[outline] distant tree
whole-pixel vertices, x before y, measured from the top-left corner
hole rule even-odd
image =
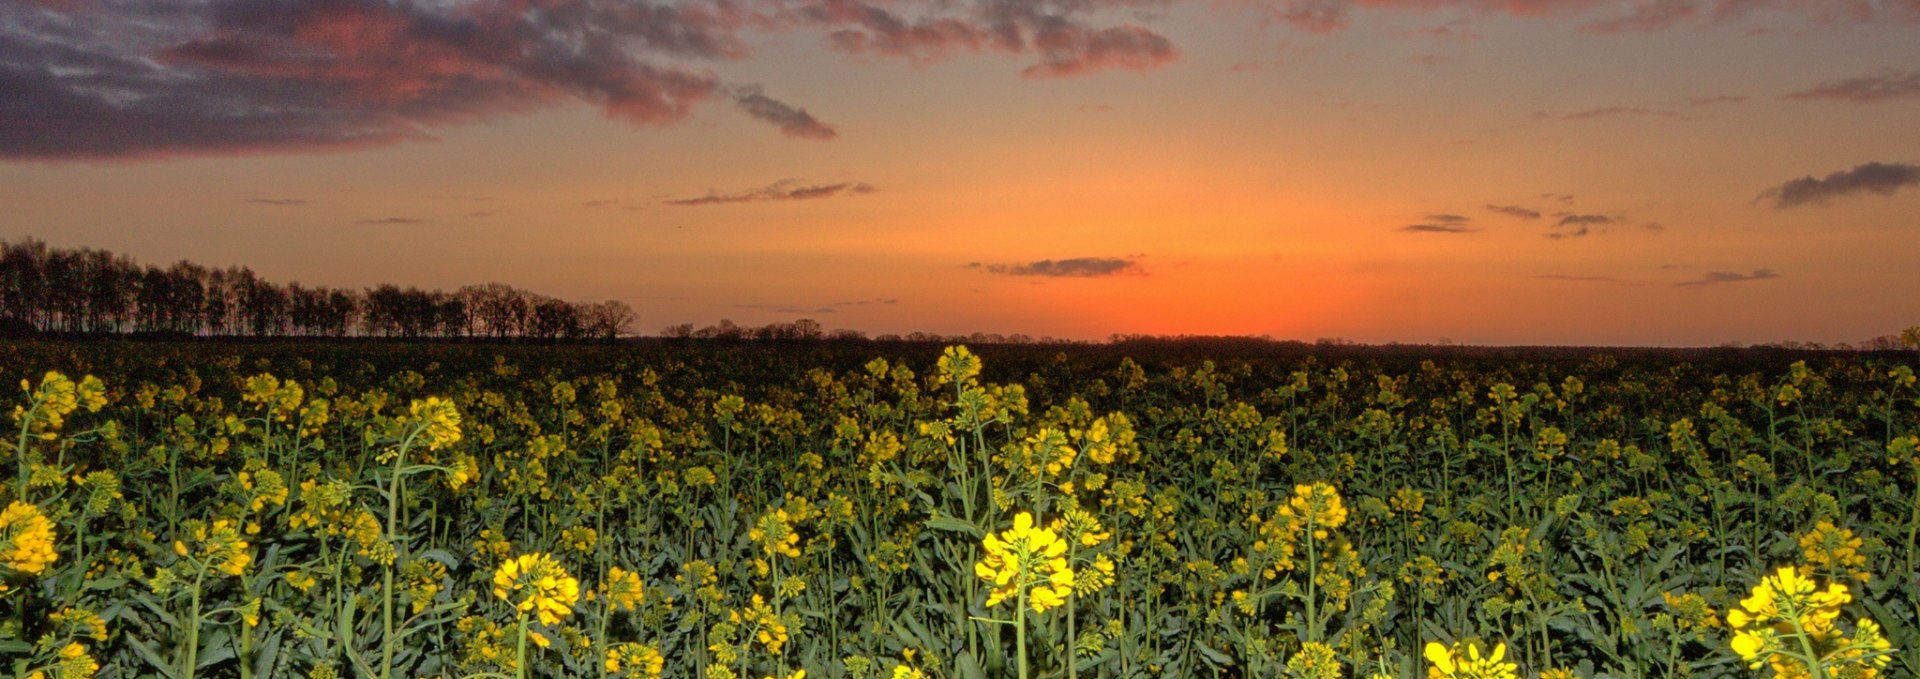
[[[695,337],[707,339],[738,340],[746,337],[746,331],[729,319],[723,318],[714,325],[704,327],[694,333]]]
[[[467,337],[474,334],[474,317],[465,299],[457,294],[443,293],[436,291],[432,295],[439,334],[446,337]]]
[[[18,243],[0,242],[0,317],[19,321],[34,329],[46,329],[47,291],[44,271],[49,254],[46,243],[30,238]]]
[[[556,339],[575,339],[581,336],[582,330],[578,311],[570,304],[554,298],[540,299],[533,307],[532,324],[530,335],[536,338],[551,340]]]
[[[687,339],[695,336],[695,326],[691,323],[681,323],[668,326],[661,331],[661,336],[666,338],[679,339]]]
[[[471,285],[461,288],[458,294],[465,299],[479,332],[498,338],[521,336],[524,332],[526,319],[530,311],[527,293],[501,283],[494,282],[481,285]]]
[[[632,308],[624,302],[616,300],[607,300],[602,302],[587,304],[580,307],[583,330],[586,337],[605,340],[611,340],[629,333],[637,318]]]

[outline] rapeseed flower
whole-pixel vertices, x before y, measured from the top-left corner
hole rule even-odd
[[[423,426],[420,435],[429,450],[440,450],[461,440],[461,416],[452,401],[436,397],[430,397],[424,400],[413,400],[409,406],[409,414],[413,420]]]
[[[1752,670],[1768,664],[1782,677],[1810,675],[1810,663],[1849,677],[1872,677],[1888,664],[1890,645],[1874,620],[1861,618],[1851,639],[1843,635],[1836,625],[1842,607],[1853,600],[1846,586],[1830,582],[1824,590],[1794,566],[1784,566],[1755,586],[1748,597],[1726,613],[1726,623],[1735,633],[1729,645]]]
[[[609,647],[605,652],[604,669],[610,675],[626,678],[641,679],[660,679],[664,670],[664,656],[654,647],[633,642],[622,642]]]
[[[10,504],[0,515],[0,562],[13,572],[38,575],[59,558],[55,546],[56,534],[54,525],[41,511],[37,505],[17,501]],[[5,584],[0,584],[0,591],[4,591]]]
[[[609,568],[607,579],[603,584],[605,595],[615,610],[633,611],[642,604],[644,597],[644,585],[637,574],[623,569],[618,566]]]
[[[989,534],[983,539],[986,557],[975,565],[976,576],[994,584],[985,605],[990,607],[1027,593],[1029,606],[1037,613],[1062,605],[1073,592],[1074,572],[1066,560],[1067,544],[1054,530],[1036,528],[1031,513],[1021,512],[1015,518],[1013,527],[997,535]]]
[[[579,600],[579,582],[567,573],[562,565],[547,553],[530,553],[503,562],[495,572],[493,579],[495,596],[512,604],[522,618],[532,613],[542,624],[553,625],[572,613],[572,606]]]
[[[1506,651],[1506,644],[1498,644],[1488,656],[1482,656],[1478,644],[1467,644],[1464,650],[1458,645],[1449,647],[1436,642],[1430,642],[1425,646],[1423,655],[1431,663],[1427,675],[1428,679],[1517,679],[1518,668],[1516,663],[1503,661]]]

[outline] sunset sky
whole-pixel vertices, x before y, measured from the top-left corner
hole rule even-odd
[[[0,0],[0,238],[112,250],[148,263],[245,264],[270,280],[351,288],[387,282],[433,289],[496,281],[575,301],[626,300],[645,334],[678,322],[756,324],[805,318],[866,332],[1015,333],[1101,340],[1112,333],[1272,335],[1276,338],[1492,344],[1711,345],[1734,341],[1859,341],[1920,323],[1920,0],[934,0],[440,1]]]

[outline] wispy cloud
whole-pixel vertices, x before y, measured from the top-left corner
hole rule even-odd
[[[1785,98],[1795,100],[1833,100],[1860,103],[1873,103],[1903,98],[1920,97],[1920,70],[1902,72],[1891,70],[1886,70],[1872,75],[1826,81],[1808,89],[1788,94]]]
[[[1571,113],[1557,114],[1541,111],[1534,114],[1535,119],[1570,121],[1593,120],[1599,119],[1627,117],[1650,117],[1672,119],[1682,119],[1683,117],[1672,111],[1639,107],[1617,106],[1607,106],[1588,109]]]
[[[306,199],[290,198],[250,198],[245,201],[249,203],[277,206],[294,206],[307,204],[312,202]]]
[[[1462,215],[1452,214],[1429,214],[1424,217],[1422,222],[1401,226],[1399,231],[1415,233],[1436,233],[1457,234],[1473,232],[1480,229],[1469,226],[1470,218]]]
[[[1621,285],[1631,285],[1630,283],[1615,277],[1554,274],[1540,274],[1533,277],[1537,279],[1570,282],[1593,283],[1601,283]]]
[[[1027,263],[995,264],[976,262],[969,263],[966,267],[994,274],[1018,276],[1059,277],[1105,277],[1128,273],[1143,273],[1136,260],[1130,259],[1094,257],[1079,257],[1059,260],[1047,259]]]
[[[1553,226],[1559,230],[1547,235],[1551,238],[1582,237],[1591,234],[1594,228],[1614,225],[1624,221],[1618,217],[1600,214],[1588,214],[1563,212],[1555,215],[1556,220]]]
[[[1510,205],[1488,204],[1485,209],[1497,213],[1524,220],[1536,220],[1543,216],[1540,211],[1524,207]]]
[[[764,95],[760,87],[740,87],[735,93],[735,103],[742,110],[754,118],[778,126],[787,137],[818,140],[831,140],[839,135],[834,128],[819,121],[804,109],[787,104]]]
[[[1780,273],[1770,269],[1757,269],[1750,273],[1726,272],[1718,271],[1706,273],[1701,279],[1676,283],[1675,287],[1694,287],[1780,278]]]
[[[798,180],[788,179],[762,188],[739,192],[724,194],[710,191],[707,195],[698,197],[664,200],[667,205],[690,206],[767,201],[804,200],[825,198],[840,195],[855,195],[873,193],[878,189],[864,182],[845,182],[829,184],[805,184]]]
[[[1811,176],[1794,179],[1764,191],[1756,197],[1755,202],[1771,201],[1776,208],[1783,209],[1805,205],[1824,205],[1836,198],[1869,193],[1887,197],[1904,188],[1920,186],[1920,164],[1868,162],[1848,170],[1837,171],[1817,179]]]
[[[412,225],[432,223],[432,220],[410,217],[395,216],[393,217],[375,218],[359,220],[357,223],[371,225]]]
[[[1746,101],[1749,97],[1737,95],[1712,95],[1708,96],[1689,97],[1685,100],[1690,106],[1707,106],[1740,103]]]

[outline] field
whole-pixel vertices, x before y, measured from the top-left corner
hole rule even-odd
[[[394,344],[35,342],[0,343],[0,376],[19,383],[0,404],[13,413],[1,452],[0,671],[40,677],[958,677],[1912,677],[1920,674],[1920,399],[1913,353],[1547,353],[1495,356],[1347,352],[1344,356],[1104,348],[673,344],[555,347]]]

